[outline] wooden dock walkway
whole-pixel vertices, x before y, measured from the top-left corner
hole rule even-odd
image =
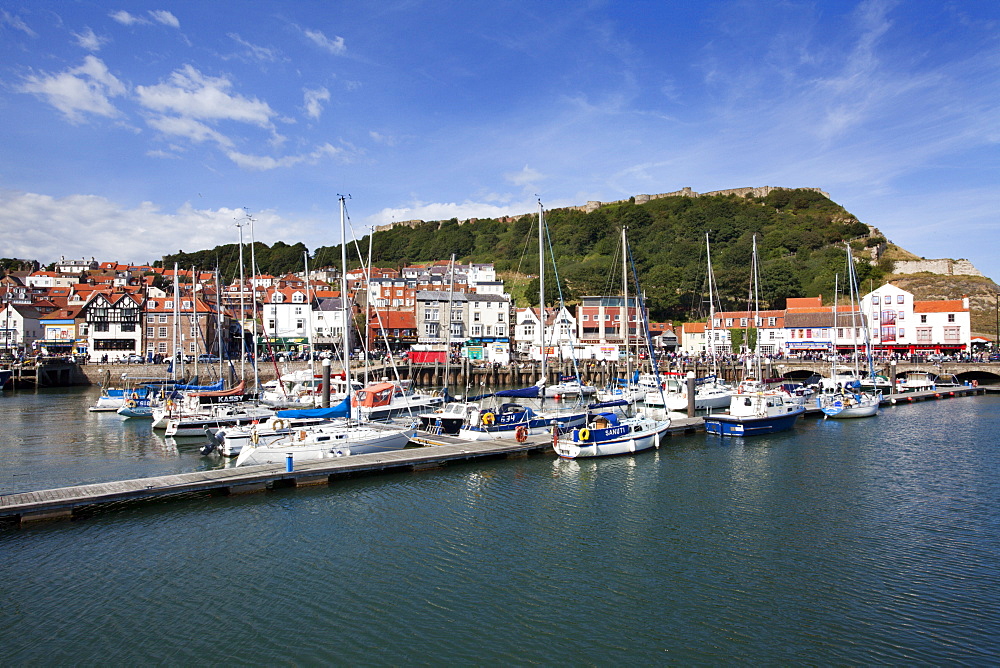
[[[358,455],[299,464],[289,473],[283,464],[220,469],[0,495],[0,521],[24,523],[55,519],[68,519],[109,504],[143,501],[195,494],[222,496],[261,492],[273,489],[330,484],[339,479],[368,475],[428,470],[471,461],[520,457],[542,454],[554,456],[549,435],[530,436],[524,444],[508,438],[488,441],[466,441],[454,437],[419,435],[413,441],[422,446],[392,452]],[[986,387],[961,387],[931,391],[888,395],[883,404],[897,404],[987,393]],[[670,435],[692,434],[704,429],[703,417],[674,419],[669,430]],[[807,414],[818,416],[822,413],[815,407],[807,408]]]
[[[0,495],[0,520],[23,523],[55,519],[68,519],[99,506],[124,502],[145,501],[167,497],[204,493],[221,496],[260,492],[270,489],[329,484],[339,479],[368,475],[428,470],[468,461],[517,457],[548,453],[553,455],[550,435],[531,436],[522,444],[511,438],[488,441],[466,441],[454,437],[421,435],[414,441],[425,446],[384,453],[364,454],[297,464],[292,472],[287,472],[284,464],[220,469],[19,493]],[[693,433],[702,427],[702,419],[674,420],[670,434]]]

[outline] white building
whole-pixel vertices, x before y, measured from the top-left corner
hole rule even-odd
[[[861,310],[868,319],[875,354],[951,354],[969,350],[971,345],[971,324],[968,299],[916,301],[911,293],[888,283],[862,297]]]
[[[18,351],[25,351],[29,353],[35,340],[44,338],[43,328],[39,320],[41,316],[34,307],[17,304],[4,304],[0,309],[0,348],[6,353],[14,354]]]
[[[541,359],[541,349],[544,331],[544,343],[548,357],[568,359],[579,353],[581,347],[575,335],[577,324],[576,318],[565,307],[557,308],[549,307],[545,309],[544,326],[538,309],[533,308],[517,309],[515,313],[514,340],[514,350],[521,355],[527,355],[536,361]],[[577,357],[591,359],[592,355],[588,353]]]

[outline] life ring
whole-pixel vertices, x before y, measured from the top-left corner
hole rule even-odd
[[[486,412],[482,417],[482,423],[487,426],[495,424],[495,415],[491,412]]]
[[[301,429],[298,433],[298,440],[301,441],[305,441],[308,435],[306,431]]]
[[[515,438],[517,442],[522,443],[526,442],[528,438],[528,428],[522,425],[517,427],[515,431]]]
[[[578,435],[580,441],[588,441],[590,437],[590,432],[588,428],[583,428],[579,430]]]
[[[972,386],[974,387],[978,387],[978,380],[972,380]]]
[[[280,430],[284,429],[288,427],[288,422],[283,418],[279,418],[273,421],[272,428],[274,430]]]
[[[130,408],[135,408],[137,404],[136,405],[136,401],[132,400],[130,400],[126,402],[126,406]]]

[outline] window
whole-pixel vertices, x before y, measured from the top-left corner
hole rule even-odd
[[[748,319],[744,317],[740,319],[740,327],[746,327],[748,323]]]
[[[916,337],[917,343],[931,343],[932,339],[931,333],[932,333],[931,328],[916,328]]]
[[[776,317],[769,317],[768,320],[768,326],[771,327],[775,327],[776,325]]]
[[[146,330],[146,337],[151,339],[154,335],[154,328],[152,327],[147,327]]]
[[[725,321],[725,325],[728,329],[729,328],[733,326],[733,319],[728,317]]]
[[[109,332],[109,323],[105,322],[96,322],[94,325],[94,332]]]
[[[505,327],[497,325],[496,330],[496,336],[500,337],[505,336],[506,336],[506,331]]]
[[[182,310],[191,310],[191,301],[187,300],[183,300],[181,306]]]
[[[155,321],[156,316],[152,314],[148,314],[147,317],[147,322],[150,323],[156,322]]]
[[[158,330],[158,338],[166,338],[167,336],[167,328],[165,327],[159,327]]]
[[[954,313],[949,313],[947,317],[947,322],[952,323],[956,321],[956,318]]]
[[[879,296],[875,295],[873,296],[872,297],[872,304],[876,305],[879,304]]]
[[[295,307],[295,315],[301,315],[302,313],[302,307]]]
[[[944,341],[947,343],[955,343],[959,342],[960,336],[960,327],[944,327]]]
[[[904,337],[905,335],[905,329],[901,327],[898,330],[898,334],[900,338]]]
[[[587,314],[583,314],[582,316],[582,320],[585,321],[589,321],[589,315]]]
[[[504,322],[504,312],[501,310],[497,315],[497,322]]]
[[[481,316],[480,312],[477,311],[473,313],[473,322],[480,322],[481,320]]]
[[[605,314],[605,321],[610,321],[610,314]]]
[[[161,323],[166,323],[167,321],[167,316],[164,314],[162,314],[158,316],[158,322]]]
[[[898,295],[897,298],[897,303],[899,304],[903,304],[904,302],[904,295]]]
[[[120,331],[125,332],[135,332],[135,323],[122,323],[120,326]]]
[[[899,311],[897,314],[897,319],[899,320],[903,320],[905,317],[905,312],[903,311]]]
[[[920,323],[923,324],[927,323],[927,315],[922,315],[924,314],[920,315]]]
[[[299,331],[303,331],[305,327],[305,320],[303,319],[297,319],[296,322],[296,329]]]
[[[480,325],[474,325],[472,328],[472,336],[474,337],[478,337],[482,335],[482,326]]]

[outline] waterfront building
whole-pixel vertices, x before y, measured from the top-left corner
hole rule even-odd
[[[519,356],[527,356],[536,361],[541,359],[541,346],[544,334],[544,339],[547,356],[562,359],[571,359],[580,345],[576,337],[577,321],[567,307],[546,307],[543,312],[536,308],[515,309],[514,350]],[[589,359],[595,357],[587,353],[580,356]]]
[[[971,350],[971,325],[968,298],[945,300],[914,300],[913,294],[890,283],[886,284],[861,297],[861,308],[869,323],[875,353],[880,356],[897,355],[953,354]]]
[[[20,352],[29,352],[35,341],[43,336],[42,328],[39,319],[41,315],[33,306],[16,303],[4,303],[0,309],[0,347],[5,355],[16,355]]]
[[[87,350],[96,356],[108,354],[110,359],[126,358],[129,354],[142,352],[142,340],[141,317],[143,306],[142,295],[120,288],[112,290],[105,289],[92,291],[88,300],[81,310],[81,314],[86,322],[84,334],[87,338]]]
[[[413,309],[388,309],[369,307],[367,333],[368,346],[370,350],[384,349],[387,340],[390,350],[394,351],[405,350],[418,341],[416,314]]]
[[[144,318],[144,344],[141,349],[147,358],[157,355],[167,357],[178,352],[194,357],[205,354],[223,355],[226,351],[220,351],[218,346],[219,322],[213,295],[200,294],[192,297],[190,286],[185,286],[179,304],[175,304],[173,295],[151,296],[145,301]],[[225,318],[222,323],[224,339],[223,346],[229,348],[228,323]],[[175,335],[175,313],[177,326]]]
[[[81,307],[66,307],[41,314],[38,319],[42,330],[42,337],[34,342],[34,349],[44,355],[62,355],[85,354],[87,350],[87,340],[83,335],[85,321],[80,317]]]

